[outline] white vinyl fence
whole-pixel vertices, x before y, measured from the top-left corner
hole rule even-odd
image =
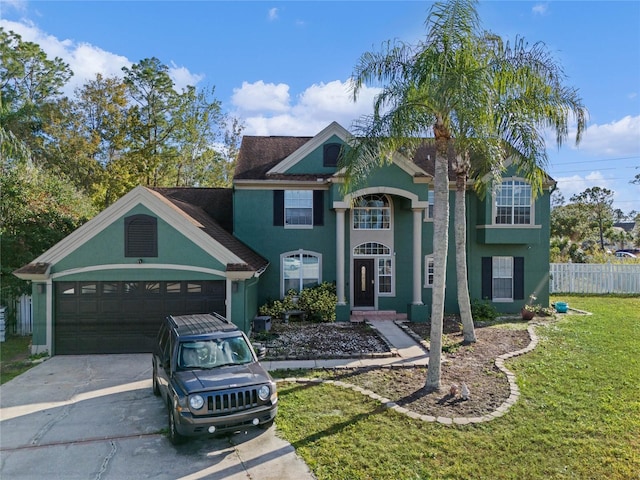
[[[634,264],[627,265],[621,264],[589,264],[551,263],[550,268],[550,293],[585,293],[604,294],[608,293],[629,294],[640,294],[640,264]]]
[[[17,328],[16,334],[21,335],[31,335],[33,331],[32,304],[31,296],[23,295],[19,299],[17,307]]]

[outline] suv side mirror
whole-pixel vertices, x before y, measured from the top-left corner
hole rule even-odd
[[[262,359],[266,357],[267,352],[267,348],[262,344],[260,343],[256,343],[252,345],[258,357],[258,359]]]

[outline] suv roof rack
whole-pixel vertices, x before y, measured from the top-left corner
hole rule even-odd
[[[205,334],[220,331],[224,332],[237,330],[236,326],[224,317],[214,312],[207,314],[195,314],[175,316],[170,315],[169,318],[174,328],[180,336]]]

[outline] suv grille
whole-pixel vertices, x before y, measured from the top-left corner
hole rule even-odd
[[[248,409],[258,406],[258,397],[256,388],[251,388],[251,389],[235,391],[228,391],[214,394],[207,396],[208,414],[225,414]]]

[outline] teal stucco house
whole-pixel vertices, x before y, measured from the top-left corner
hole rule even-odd
[[[335,282],[338,298],[337,321],[348,321],[356,311],[390,311],[414,321],[428,320],[433,276],[433,154],[427,146],[410,159],[397,153],[390,164],[377,169],[360,189],[345,194],[338,159],[342,145],[349,139],[349,132],[334,122],[313,137],[244,136],[231,189],[137,187],[32,262],[13,273],[32,282],[34,328],[32,351],[54,354],[149,352],[160,321],[166,315],[217,311],[248,332],[261,304],[282,297],[290,289],[299,290],[325,281]],[[542,194],[534,198],[530,186],[508,168],[501,183],[482,199],[469,190],[467,197],[467,241],[470,298],[488,300],[501,312],[518,312],[532,293],[542,305],[548,303],[550,193],[555,184],[550,178]],[[446,311],[457,311],[454,244],[451,240],[447,273]],[[455,180],[451,178],[451,199],[453,203]]]

